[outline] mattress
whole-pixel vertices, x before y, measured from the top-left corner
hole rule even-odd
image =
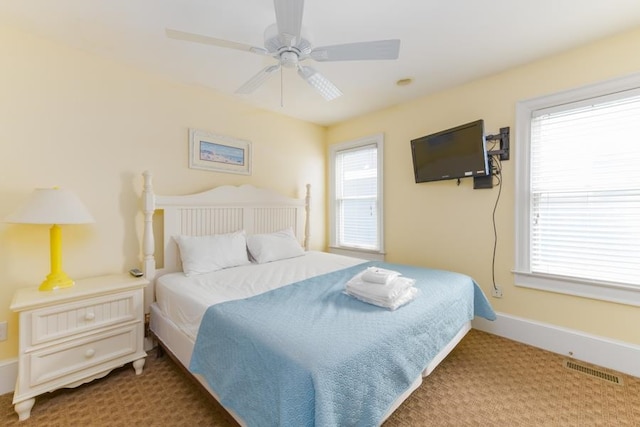
[[[322,252],[310,251],[301,256],[264,264],[251,264],[217,271],[187,278],[182,272],[166,274],[156,280],[156,299],[158,307],[174,324],[192,340],[195,340],[202,317],[208,307],[218,303],[250,297],[315,276],[339,270],[367,262],[367,260]]]

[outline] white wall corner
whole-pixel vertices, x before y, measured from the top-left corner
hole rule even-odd
[[[18,371],[18,358],[0,361],[0,395],[13,392],[15,387]]]
[[[640,378],[640,350],[640,346],[620,341],[588,334],[583,332],[496,312],[497,318],[494,322],[479,318],[475,318],[472,323],[473,328],[562,355]]]

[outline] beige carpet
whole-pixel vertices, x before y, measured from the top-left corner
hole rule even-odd
[[[472,330],[422,385],[385,423],[384,427],[409,426],[640,426],[640,379],[605,370],[625,383],[621,385],[563,367],[563,357],[482,332]],[[209,397],[166,356],[157,360],[153,352],[149,357],[143,375],[136,377],[130,365],[113,372],[106,377],[75,389],[66,389],[38,397],[29,420],[18,422],[12,406],[10,394],[0,396],[0,426],[225,426],[232,425],[211,402]]]

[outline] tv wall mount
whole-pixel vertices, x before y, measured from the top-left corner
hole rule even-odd
[[[494,141],[499,140],[499,149],[495,150],[491,150],[487,152],[488,156],[492,156],[499,155],[501,160],[509,160],[510,132],[509,126],[504,128],[500,128],[500,132],[498,134],[488,135],[485,137],[486,141]]]
[[[494,174],[493,161],[494,157],[498,157],[500,161],[509,160],[510,150],[509,152],[510,142],[510,128],[508,127],[500,128],[499,133],[485,136],[485,141],[499,141],[499,148],[494,150],[487,151],[488,160],[489,176],[474,177],[474,189],[485,189],[493,187],[493,178]]]

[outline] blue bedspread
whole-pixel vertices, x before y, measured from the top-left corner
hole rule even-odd
[[[217,304],[207,310],[201,323],[190,365],[190,371],[203,375],[224,406],[236,412],[250,426],[377,426],[394,401],[406,390],[438,352],[453,338],[463,324],[477,315],[493,320],[496,315],[481,290],[471,278],[462,274],[387,263],[372,262],[316,277],[246,299]],[[345,282],[371,264],[401,272],[404,276],[415,278],[419,293],[414,301],[394,311],[367,304],[343,293]]]

